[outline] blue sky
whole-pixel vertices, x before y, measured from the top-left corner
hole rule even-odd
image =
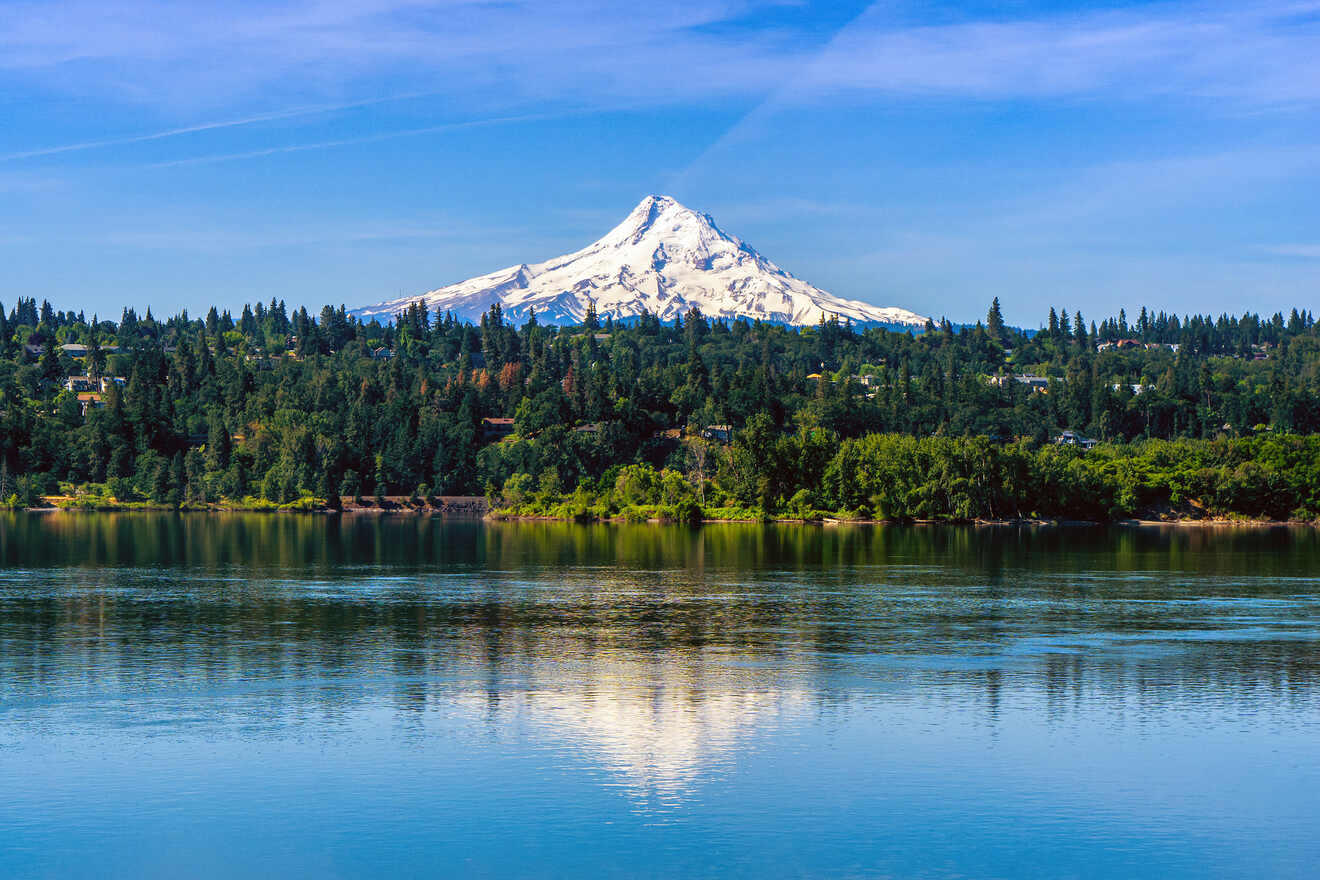
[[[30,2],[6,0],[0,17],[0,303],[27,294],[115,318],[126,303],[163,313],[279,297],[293,304],[367,304],[575,249],[602,235],[647,193],[666,193],[704,212],[794,273],[839,295],[973,321],[997,294],[1010,320],[1034,327],[1051,304],[1097,317],[1143,304],[1180,312],[1315,308],[1320,285],[1320,2],[1150,3],[1023,2],[943,4],[729,0],[481,2],[477,0],[299,0],[295,2]]]

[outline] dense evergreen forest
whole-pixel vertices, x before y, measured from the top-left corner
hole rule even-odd
[[[1039,331],[1006,327],[996,302],[976,326],[929,325],[919,334],[831,322],[800,329],[743,321],[712,321],[695,312],[671,326],[647,316],[624,326],[589,315],[580,327],[510,326],[496,306],[475,326],[412,305],[391,325],[358,322],[341,307],[292,313],[280,302],[161,320],[128,309],[114,322],[24,299],[0,315],[0,500],[9,505],[106,505],[335,507],[390,497],[421,507],[437,495],[485,495],[510,511],[568,516],[823,516],[960,519],[1026,517],[1108,518],[1137,515],[1314,518],[1320,517],[1320,333],[1311,314],[1182,317],[1145,310],[1088,324],[1080,313],[1051,309]]]

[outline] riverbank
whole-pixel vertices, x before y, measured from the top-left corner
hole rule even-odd
[[[915,526],[970,525],[982,527],[1025,527],[1165,526],[1194,528],[1235,527],[1320,526],[1320,521],[1313,520],[1181,515],[1152,511],[1143,516],[1106,519],[990,518],[958,519],[891,519],[832,515],[792,516],[768,515],[755,508],[708,508],[687,519],[661,510],[657,507],[631,508],[605,514],[588,511],[558,512],[533,512],[507,508],[492,508],[488,499],[478,496],[437,496],[427,499],[398,496],[356,500],[345,495],[337,509],[321,499],[301,499],[284,505],[261,499],[172,506],[143,501],[119,502],[114,499],[82,499],[63,496],[45,496],[41,506],[17,508],[28,513],[54,514],[65,512],[154,513],[172,512],[195,513],[299,513],[324,515],[447,516],[503,522],[565,522],[611,524],[800,524],[827,527],[850,526]]]
[[[1139,518],[1118,518],[1106,520],[1018,518],[994,519],[889,519],[829,517],[791,517],[769,516],[727,517],[702,516],[689,524],[729,524],[744,523],[817,525],[823,527],[852,526],[926,526],[969,525],[981,527],[1082,527],[1115,526],[1233,527],[1320,526],[1320,520],[1280,520],[1252,518],[1183,518],[1179,519]],[[665,516],[638,517],[625,515],[591,516],[567,516],[511,513],[505,510],[492,510],[485,518],[492,521],[519,522],[564,522],[616,524],[681,524],[687,521]]]
[[[42,496],[42,505],[19,508],[27,512],[41,513],[74,512],[196,512],[303,513],[326,514],[350,513],[379,514],[411,514],[485,517],[490,509],[487,499],[477,496],[435,496],[426,499],[403,496],[355,499],[348,496],[341,497],[339,507],[332,507],[325,498],[305,497],[282,504],[259,498],[249,498],[197,504],[168,505],[145,501],[123,501],[106,497]]]

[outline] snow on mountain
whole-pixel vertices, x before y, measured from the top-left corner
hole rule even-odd
[[[579,251],[533,265],[523,264],[416,295],[354,310],[360,318],[390,320],[413,302],[423,301],[431,311],[449,311],[461,319],[476,321],[498,301],[507,319],[520,324],[534,308],[539,321],[570,325],[581,322],[593,302],[599,318],[629,319],[648,312],[670,322],[695,307],[712,319],[742,317],[795,325],[813,324],[834,315],[855,323],[924,326],[928,318],[900,308],[877,306],[836,297],[786,272],[740,240],[722,231],[710,216],[690,210],[669,197],[652,195],[642,200],[626,219],[598,241]]]

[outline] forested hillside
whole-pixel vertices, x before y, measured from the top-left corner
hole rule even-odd
[[[1037,333],[1006,328],[997,303],[976,327],[929,326],[918,335],[831,322],[799,330],[771,324],[711,322],[694,312],[672,326],[648,317],[627,326],[589,319],[580,327],[510,326],[495,308],[476,327],[412,306],[391,325],[363,324],[336,308],[289,313],[282,303],[162,320],[127,309],[116,322],[23,301],[0,315],[0,501],[23,506],[57,494],[88,505],[115,502],[200,507],[218,502],[334,507],[344,497],[488,494],[515,510],[583,516],[636,511],[694,516],[719,510],[756,514],[955,518],[1033,516],[1107,517],[1145,513],[1311,518],[1320,513],[1316,466],[1320,425],[1320,335],[1311,314],[1182,317],[1147,311],[1088,324],[1080,314],[1051,309]]]

